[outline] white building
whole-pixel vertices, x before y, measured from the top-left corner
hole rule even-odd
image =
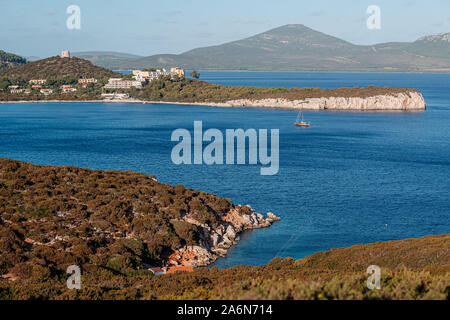
[[[69,87],[67,88],[62,88],[62,92],[65,93],[75,92],[78,90],[75,88]]]
[[[180,68],[173,68],[172,67],[171,72],[168,72],[164,69],[161,70],[159,69],[155,71],[149,71],[133,70],[133,77],[135,80],[143,82],[152,81],[161,77],[166,76],[174,77],[176,76],[184,78],[184,70]]]
[[[113,93],[107,94],[109,93],[104,93],[100,95],[106,100],[121,100],[128,99],[129,97],[129,95],[125,93]]]
[[[53,93],[53,90],[51,89],[41,89],[40,92],[45,95],[48,95]]]
[[[108,82],[109,83],[104,86],[104,88],[111,89],[129,89],[133,87],[140,89],[142,88],[142,81],[132,80],[124,80],[120,78],[110,78]]]
[[[184,69],[177,67],[173,67],[175,68],[171,68],[170,72],[172,75],[176,75],[181,78],[184,78],[185,77],[185,73]]]
[[[97,83],[98,80],[94,78],[81,78],[83,79],[79,79],[78,82],[80,84],[96,83]]]
[[[44,85],[46,83],[46,79],[32,79],[34,80],[30,80],[29,83],[31,84],[40,85]]]

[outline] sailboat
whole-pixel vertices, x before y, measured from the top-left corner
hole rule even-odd
[[[295,124],[296,126],[303,127],[310,127],[311,125],[311,123],[309,122],[305,122],[303,118],[303,112],[301,112],[303,111],[299,112],[296,123]]]

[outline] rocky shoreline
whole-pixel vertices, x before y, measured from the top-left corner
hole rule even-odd
[[[318,111],[343,111],[366,112],[382,111],[387,112],[410,112],[425,111],[427,107],[425,100],[421,93],[414,91],[409,91],[402,93],[364,97],[334,97],[312,98],[301,100],[290,100],[282,98],[277,98],[257,100],[248,99],[232,100],[225,102],[181,102],[159,101],[149,101],[134,99],[112,100],[42,100],[28,101],[24,100],[18,101],[0,101],[0,104],[11,103],[56,103],[69,103],[74,102],[91,103],[95,102],[100,103],[129,103],[158,104],[202,106],[234,108],[233,107],[269,108],[301,110]]]
[[[237,244],[240,239],[239,234],[245,231],[250,230],[270,227],[274,222],[282,220],[271,212],[267,213],[266,217],[258,213],[248,205],[250,214],[242,214],[240,210],[241,206],[237,206],[221,217],[222,222],[217,228],[211,228],[209,225],[201,223],[189,216],[182,217],[179,221],[184,221],[197,226],[200,231],[200,242],[198,246],[186,246],[177,250],[169,256],[164,263],[164,267],[181,266],[202,267],[207,266],[213,263],[220,257],[225,257],[231,247]]]
[[[273,108],[318,111],[386,111],[422,111],[426,110],[426,103],[424,97],[418,92],[413,91],[389,95],[381,95],[362,98],[360,97],[333,97],[313,98],[302,100],[274,99],[251,100],[251,99],[232,100],[224,103],[173,103],[176,104],[184,104],[199,105],[221,107],[242,107],[265,108]],[[148,102],[151,103],[167,103],[165,102]]]

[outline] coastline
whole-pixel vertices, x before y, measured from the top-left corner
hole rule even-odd
[[[106,254],[115,250],[114,244],[130,242],[144,250],[144,244],[156,250],[161,249],[154,261],[160,267],[207,267],[221,257],[226,257],[230,248],[239,243],[241,232],[269,227],[282,219],[269,211],[265,216],[256,212],[251,206],[235,205],[231,201],[206,192],[188,189],[180,185],[176,187],[158,182],[156,178],[145,174],[129,171],[107,171],[88,169],[70,166],[58,166],[38,165],[0,157],[0,185],[17,193],[18,197],[9,204],[11,209],[33,201],[28,192],[31,188],[49,190],[38,177],[52,175],[56,187],[61,188],[60,196],[64,198],[68,208],[77,208],[64,211],[59,207],[49,210],[44,217],[35,217],[32,212],[27,212],[27,222],[20,224],[23,229],[19,244],[29,249],[35,246],[49,247],[63,244],[71,247],[69,231],[79,233],[84,241],[97,241],[99,247],[105,249],[105,265],[111,258]],[[26,190],[22,187],[7,186],[7,174],[14,175],[13,180],[30,179],[30,189]],[[50,231],[44,234],[32,233],[32,225],[38,225],[43,228],[56,225],[65,232]],[[2,216],[0,227],[13,228],[18,225],[14,215]],[[106,186],[118,185],[127,186],[126,191],[134,187],[132,194],[139,194],[139,197],[132,197],[127,193]],[[161,218],[164,214],[167,220],[153,228],[150,223],[155,215]],[[105,186],[91,189],[84,183],[88,180]],[[166,202],[165,192],[172,193],[177,202]],[[161,238],[148,235],[158,233],[156,228],[162,228]],[[28,178],[16,176],[22,171],[29,173]],[[142,252],[133,257],[144,263]],[[130,217],[126,224],[120,218],[126,215]],[[215,208],[205,216],[206,208]],[[87,229],[78,229],[85,221]],[[74,194],[74,190],[83,190],[83,192]],[[165,244],[169,250],[163,254]],[[163,246],[159,240],[167,241]],[[187,202],[192,204],[183,209]],[[92,201],[90,191],[96,200]],[[201,192],[206,198],[200,198]],[[6,198],[0,195],[0,200]],[[76,203],[83,205],[76,207]],[[112,204],[106,204],[109,200]]]
[[[290,100],[283,98],[272,98],[256,100],[247,99],[233,100],[222,102],[184,102],[162,101],[149,101],[137,99],[97,100],[28,100],[6,101],[0,101],[0,104],[42,103],[125,103],[148,104],[161,104],[174,105],[199,106],[229,108],[250,108],[273,109],[279,109],[309,111],[326,111],[345,112],[345,111],[358,112],[422,112],[426,110],[427,106],[422,94],[417,92],[408,92],[395,95],[381,95],[362,98],[358,97],[333,97],[313,98],[301,100]]]
[[[144,103],[145,101],[135,99],[113,100],[104,100],[100,99],[102,100],[28,100],[6,101],[0,101],[0,104],[13,104],[34,103],[74,103],[78,102],[83,103],[121,103],[119,102],[126,103]]]
[[[173,252],[164,262],[164,267],[206,267],[211,265],[219,259],[227,256],[229,249],[238,244],[242,232],[270,227],[275,222],[281,221],[281,218],[269,211],[265,216],[257,212],[250,206],[242,206],[238,205],[222,216],[219,224],[216,228],[204,223],[199,222],[195,217],[188,215],[182,217],[178,220],[198,227],[200,239],[200,244],[192,246],[185,246]],[[244,215],[240,214],[239,210],[244,207],[248,208],[249,213]]]

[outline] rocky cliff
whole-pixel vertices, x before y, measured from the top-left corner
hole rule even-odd
[[[251,107],[274,108],[282,108],[302,110],[318,110],[355,111],[421,111],[426,110],[426,103],[423,97],[419,92],[411,91],[412,92],[399,93],[387,95],[380,95],[368,97],[334,97],[312,98],[302,100],[274,99],[251,100],[251,99],[232,100],[225,103],[213,104],[222,107]]]
[[[222,222],[218,227],[214,228],[207,224],[198,222],[196,219],[188,215],[179,220],[184,221],[197,226],[200,232],[200,246],[186,246],[177,250],[170,256],[166,262],[166,266],[177,266],[181,265],[186,266],[198,267],[210,265],[220,257],[226,256],[229,248],[236,244],[240,239],[239,234],[244,231],[249,230],[269,227],[274,222],[281,219],[269,211],[266,217],[256,212],[249,206],[246,207],[250,210],[248,214],[243,214],[238,205],[238,207],[232,209],[222,217]]]

